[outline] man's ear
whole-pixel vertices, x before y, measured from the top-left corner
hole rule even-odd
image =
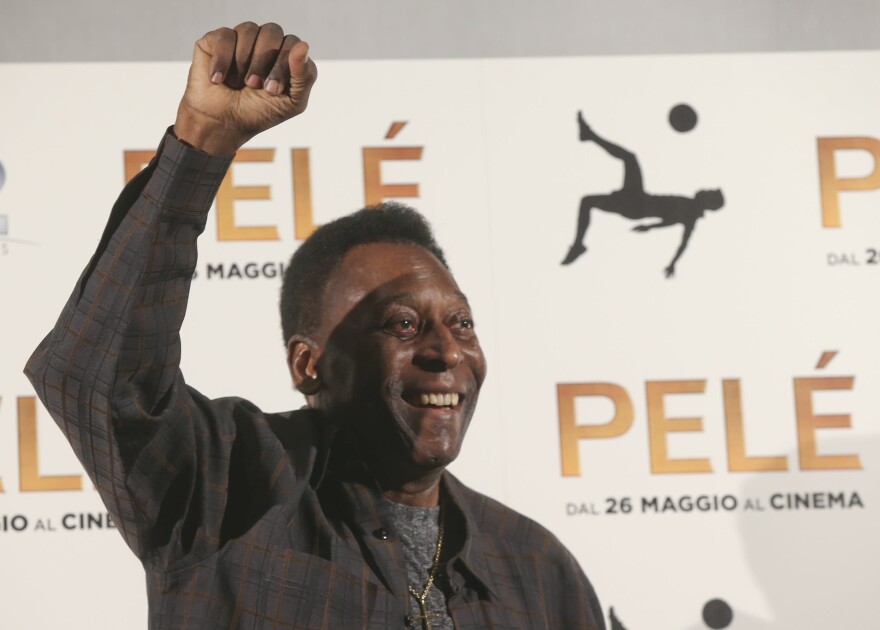
[[[289,369],[295,388],[303,394],[309,396],[316,394],[321,387],[321,382],[317,372],[317,362],[321,353],[320,347],[314,342],[306,337],[297,334],[291,337],[287,345],[287,361]]]

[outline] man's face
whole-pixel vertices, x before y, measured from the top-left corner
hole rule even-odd
[[[428,251],[415,245],[375,243],[354,247],[331,274],[324,292],[321,321],[315,341],[322,349],[316,366],[322,386],[314,398],[314,405],[333,418],[354,430],[373,455],[381,457],[383,465],[406,469],[435,469],[449,464],[458,454],[486,372],[485,359],[476,336],[469,304],[446,268]]]

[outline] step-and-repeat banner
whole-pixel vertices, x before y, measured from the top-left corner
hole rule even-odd
[[[387,197],[410,203],[427,214],[475,311],[490,375],[462,456],[453,469],[465,482],[549,526],[577,556],[600,594],[611,627],[642,630],[877,627],[873,593],[880,582],[878,459],[880,448],[880,361],[876,323],[880,314],[880,95],[877,52],[695,56],[325,63],[307,114],[261,136],[240,152],[221,190],[204,237],[185,330],[183,371],[189,383],[211,396],[242,395],[273,411],[302,405],[289,382],[276,310],[282,271],[290,254],[317,224]],[[119,187],[148,160],[175,111],[188,66],[177,64],[0,65],[0,313],[0,557],[4,628],[120,628],[146,625],[143,576],[69,449],[20,372],[31,350],[48,330],[97,242]]]

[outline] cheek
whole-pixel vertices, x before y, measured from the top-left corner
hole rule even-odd
[[[318,372],[323,388],[323,398],[326,403],[339,411],[345,411],[364,403],[365,392],[370,390],[369,379],[375,375],[375,370],[371,370],[364,360],[364,353],[360,351],[351,351],[349,346],[344,351],[340,351],[336,348],[331,348],[322,355],[318,365]]]
[[[405,404],[402,397],[405,387],[408,363],[412,360],[406,349],[394,348],[382,343],[373,343],[363,347],[357,358],[353,359],[347,367],[352,401],[358,404],[367,406],[377,411],[379,407],[388,407],[394,409],[403,409]]]
[[[483,382],[487,373],[487,365],[485,357],[478,342],[475,342],[474,345],[466,350],[466,354],[471,370],[474,375],[478,388]]]
[[[404,344],[378,344],[373,350],[373,358],[371,368],[372,378],[381,381],[385,389],[393,389],[397,391],[401,388],[409,370],[412,366],[412,352],[409,346]]]
[[[354,381],[356,364],[349,355],[342,353],[326,353],[322,358],[323,362],[319,363],[319,375],[325,383],[332,391],[348,392],[351,388]]]

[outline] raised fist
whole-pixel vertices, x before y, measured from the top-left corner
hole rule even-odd
[[[317,77],[317,68],[309,56],[309,45],[294,35],[285,35],[279,25],[270,22],[261,26],[246,21],[233,29],[222,28],[209,32],[196,42],[186,90],[179,105],[175,129],[176,136],[199,149],[217,155],[231,155],[253,136],[302,112],[306,107],[311,88]]]

